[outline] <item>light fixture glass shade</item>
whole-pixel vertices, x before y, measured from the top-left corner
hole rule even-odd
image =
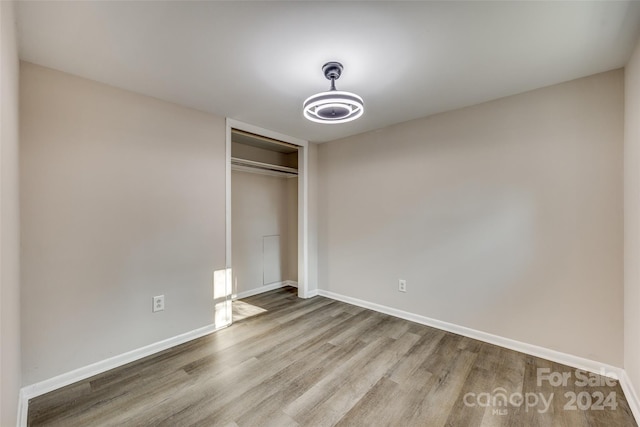
[[[363,99],[359,96],[349,92],[337,91],[335,87],[335,82],[340,76],[343,70],[342,64],[335,61],[324,63],[322,70],[326,78],[331,81],[331,86],[329,91],[316,94],[306,99],[303,105],[303,114],[308,120],[319,123],[333,123],[331,124],[343,123],[352,121],[362,116],[364,112],[364,106]]]
[[[355,120],[364,114],[364,106],[362,98],[355,94],[342,91],[332,90],[325,92],[318,93],[306,99],[303,105],[304,115],[308,120],[320,123],[343,123]]]

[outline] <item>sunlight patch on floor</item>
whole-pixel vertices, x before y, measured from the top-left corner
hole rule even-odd
[[[240,300],[233,301],[233,320],[237,321],[254,316],[267,311],[266,309],[256,306]]]

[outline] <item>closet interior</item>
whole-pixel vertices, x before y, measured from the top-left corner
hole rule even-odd
[[[231,223],[233,293],[238,299],[286,285],[296,286],[298,277],[298,146],[236,129],[231,129]]]

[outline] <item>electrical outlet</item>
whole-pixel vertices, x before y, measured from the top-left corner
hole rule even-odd
[[[161,296],[157,296],[153,297],[153,304],[152,311],[154,312],[163,311],[165,307],[165,304],[164,295],[159,295]]]
[[[407,292],[407,284],[406,280],[402,279],[399,279],[399,283],[398,288],[399,292]]]

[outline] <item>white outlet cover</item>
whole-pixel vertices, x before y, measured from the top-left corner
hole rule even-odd
[[[164,295],[159,295],[161,296],[154,296],[153,298],[153,302],[152,311],[154,312],[163,311],[165,307],[164,306]]]

